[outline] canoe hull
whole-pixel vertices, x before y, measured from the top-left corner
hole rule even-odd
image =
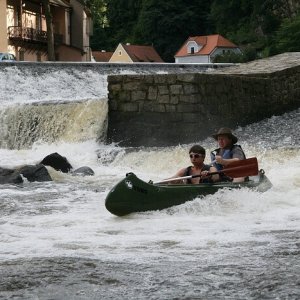
[[[258,176],[253,177],[249,181],[241,183],[235,183],[227,182],[210,184],[188,185],[181,184],[179,185],[162,185],[147,183],[141,180],[133,173],[126,174],[126,178],[120,181],[109,193],[106,198],[105,203],[106,209],[116,216],[123,216],[135,212],[142,212],[154,210],[161,210],[175,205],[179,205],[192,200],[198,197],[216,193],[220,189],[225,188],[234,189],[244,187],[251,188],[263,192],[270,188],[272,185],[263,172],[260,172]]]

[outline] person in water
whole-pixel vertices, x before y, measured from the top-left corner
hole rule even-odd
[[[240,145],[237,145],[238,138],[232,133],[231,129],[227,128],[220,128],[218,132],[211,136],[218,142],[219,148],[218,148],[211,152],[211,159],[213,164],[219,172],[225,167],[230,167],[230,164],[233,162],[246,159],[245,154]],[[233,179],[221,174],[221,181],[243,182],[246,179],[243,177]]]
[[[201,176],[189,179],[184,180],[185,183],[190,184],[208,183],[212,182],[219,181],[219,174],[210,175],[210,172],[216,172],[217,170],[214,166],[204,164],[204,160],[206,155],[206,151],[201,145],[195,145],[190,148],[189,153],[190,160],[193,165],[186,168],[180,169],[176,174],[168,179],[174,178],[193,175],[201,175]],[[169,182],[172,183],[182,183],[182,180]]]

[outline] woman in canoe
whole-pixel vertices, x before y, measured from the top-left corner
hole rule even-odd
[[[210,172],[215,172],[218,170],[213,166],[204,164],[204,161],[206,153],[205,149],[199,145],[195,145],[190,148],[189,153],[190,160],[193,165],[186,168],[181,169],[173,176],[168,179],[186,176],[196,175],[200,175],[196,177],[184,180],[185,183],[190,184],[209,183],[219,181],[219,174],[210,175]],[[169,182],[172,183],[182,183],[182,180]]]

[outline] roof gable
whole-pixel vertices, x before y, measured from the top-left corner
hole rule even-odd
[[[131,58],[123,47],[123,45],[122,44],[118,44],[118,45],[110,59],[109,62],[128,62],[132,63],[133,62]]]
[[[217,47],[228,48],[237,48],[239,47],[222,36],[218,34],[214,35],[213,35],[189,37],[181,47],[175,55],[175,57],[187,56],[192,55],[210,55]],[[191,42],[192,41],[196,42],[199,46],[199,50],[198,50],[193,53],[189,52],[187,46],[189,42]]]

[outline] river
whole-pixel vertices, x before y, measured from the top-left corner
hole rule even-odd
[[[300,109],[234,130],[248,157],[257,156],[260,168],[264,169],[273,186],[268,192],[260,193],[245,189],[236,191],[222,190],[215,194],[164,210],[133,214],[120,218],[109,213],[104,206],[105,197],[112,187],[129,172],[133,172],[145,180],[159,180],[174,174],[178,169],[189,164],[188,150],[191,145],[180,145],[172,147],[127,149],[114,144],[107,145],[98,137],[106,128],[105,78],[95,80],[71,91],[58,93],[48,89],[59,77],[72,86],[74,81],[61,74],[57,76],[49,75],[50,84],[39,91],[30,89],[33,78],[19,78],[23,83],[24,96],[10,88],[6,95],[2,86],[0,97],[3,104],[0,110],[0,167],[12,167],[37,163],[50,153],[57,152],[67,157],[75,169],[84,165],[93,168],[95,176],[80,177],[62,173],[48,168],[54,182],[30,183],[25,181],[23,185],[0,185],[0,299],[300,299],[300,293],[300,134]],[[212,151],[217,145],[212,138],[194,141]],[[75,121],[65,125],[70,118]],[[104,113],[94,114],[95,109]],[[89,90],[84,95],[83,88]],[[8,68],[7,74],[13,71]]]

